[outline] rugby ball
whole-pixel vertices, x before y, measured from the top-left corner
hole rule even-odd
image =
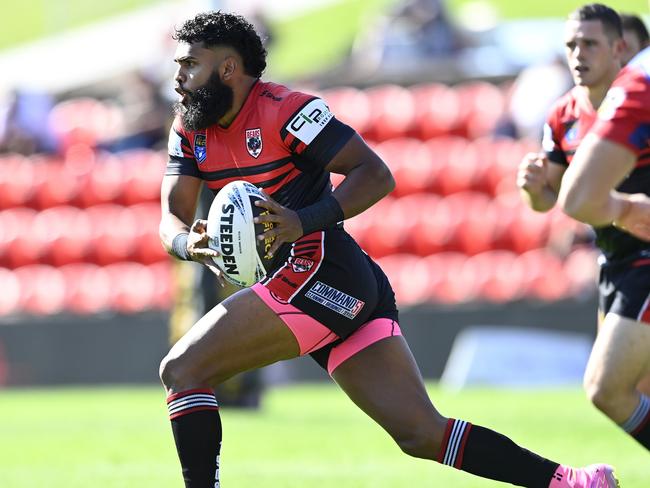
[[[270,260],[265,258],[266,253],[271,246],[272,238],[262,241],[258,240],[256,236],[273,227],[273,223],[254,224],[253,220],[256,216],[268,213],[266,209],[256,206],[254,202],[261,199],[266,200],[264,193],[253,184],[238,180],[227,184],[216,195],[211,205],[207,220],[207,233],[209,237],[209,247],[218,251],[221,254],[213,259],[227,281],[241,287],[247,287],[256,283],[265,277]]]

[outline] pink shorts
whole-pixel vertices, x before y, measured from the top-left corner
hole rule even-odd
[[[300,355],[308,354],[316,351],[339,339],[337,335],[321,323],[290,304],[283,304],[274,299],[266,287],[259,283],[250,287],[283,321],[295,336],[300,348]],[[401,335],[401,330],[397,322],[388,318],[376,318],[365,323],[342,342],[331,349],[327,362],[327,371],[331,375],[336,368],[346,360],[377,341],[388,337]]]

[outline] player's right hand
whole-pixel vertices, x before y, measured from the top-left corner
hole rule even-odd
[[[207,227],[207,221],[200,219],[194,222],[190,229],[187,241],[187,247],[188,253],[192,260],[205,265],[215,274],[219,283],[222,287],[227,285],[221,270],[212,259],[217,257],[221,254],[216,250],[209,247],[209,237],[206,231]]]
[[[626,195],[629,205],[622,216],[613,223],[614,226],[642,240],[650,242],[650,197],[642,193]]]
[[[526,154],[519,165],[517,175],[517,186],[532,195],[539,195],[543,192],[547,185],[547,173],[548,161],[546,157],[543,153],[531,153]]]

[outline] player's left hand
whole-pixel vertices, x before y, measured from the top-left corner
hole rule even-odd
[[[272,258],[283,243],[293,243],[303,235],[302,224],[296,212],[281,205],[266,194],[266,201],[260,199],[255,202],[256,206],[264,208],[268,210],[268,214],[260,215],[254,219],[254,223],[261,223],[270,222],[274,224],[272,228],[257,236],[258,240],[272,239],[272,243],[267,253],[267,258]]]

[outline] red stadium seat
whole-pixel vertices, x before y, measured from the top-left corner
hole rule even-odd
[[[42,243],[35,239],[32,233],[32,224],[38,212],[30,208],[20,207],[16,207],[0,212],[0,265],[11,268],[15,268],[38,263],[44,253],[45,247]]]
[[[135,245],[132,257],[135,261],[145,264],[150,264],[162,261],[168,261],[170,258],[162,246],[159,234],[159,226],[161,215],[160,203],[147,202],[127,207],[133,215],[137,224],[136,228]]]
[[[123,313],[133,313],[153,309],[156,303],[156,276],[148,267],[138,263],[126,262],[109,265],[105,268],[111,283],[111,308],[116,311]]]
[[[142,202],[147,202],[152,201],[159,202],[160,198],[160,188],[163,175],[165,171],[167,157],[164,152],[145,150],[134,150],[120,153],[120,158],[126,170],[124,176],[121,202],[126,205],[131,205]]]
[[[13,272],[5,268],[0,268],[0,316],[5,316],[14,313],[19,310],[21,297],[22,295],[20,282]]]
[[[462,101],[463,111],[463,124],[464,128],[463,135],[471,139],[490,134],[493,130],[497,122],[502,115],[505,107],[505,98],[501,89],[494,84],[482,81],[471,81],[460,84],[455,87],[456,92]]]
[[[114,155],[101,154],[92,168],[92,170],[85,175],[81,192],[79,196],[79,205],[87,207],[100,204],[117,202],[122,194],[125,178],[125,168],[123,162]]]
[[[420,211],[412,217],[415,221],[413,236],[411,236],[409,248],[418,255],[423,256],[453,249],[456,230],[458,225],[458,221],[449,202],[432,194],[421,194]]]
[[[0,158],[0,209],[24,206],[28,204],[34,191],[35,169],[30,159],[20,155],[9,154],[5,155]]]
[[[569,294],[573,296],[588,296],[595,293],[598,281],[599,273],[599,267],[597,263],[597,258],[599,251],[594,247],[586,246],[577,248],[570,253],[563,263],[565,280],[570,283],[569,290]]]
[[[405,307],[426,301],[428,299],[430,278],[428,268],[422,265],[422,258],[409,254],[395,254],[378,259],[378,263],[390,280],[396,295],[396,299],[400,307]]]
[[[379,142],[406,135],[414,124],[415,112],[415,102],[412,94],[407,88],[392,84],[386,84],[372,87],[365,90],[370,106],[370,124],[364,135],[372,140]]]
[[[546,301],[553,301],[563,299],[570,295],[571,287],[571,283],[566,279],[563,264],[559,257],[555,255],[547,249],[534,249],[521,254],[517,259],[518,263],[525,271],[525,282],[523,288],[527,296]]]
[[[478,281],[474,275],[470,273],[471,269],[463,266],[468,257],[464,254],[455,252],[444,252],[429,256],[422,263],[429,267],[433,282],[430,288],[430,299],[436,302],[448,304],[453,304],[470,301],[475,299],[478,293]]]
[[[32,237],[43,245],[43,253],[41,259],[45,263],[57,266],[84,261],[88,255],[92,234],[90,218],[84,211],[76,207],[68,206],[60,206],[47,209],[41,212],[36,216],[32,225]]]
[[[360,245],[368,254],[374,258],[382,257],[397,251],[401,242],[401,237],[397,228],[390,229],[386,235],[387,227],[386,223],[388,219],[395,225],[400,225],[394,221],[403,217],[390,212],[395,200],[395,199],[388,197],[381,200],[357,217],[364,220],[364,227],[360,236]],[[360,228],[357,226],[355,235],[359,235]]]
[[[39,176],[38,181],[35,185],[35,189],[32,201],[34,206],[40,209],[44,209],[56,206],[70,204],[76,199],[80,191],[81,183],[80,179],[78,175],[68,170],[66,166],[60,162],[50,161],[35,166]]]
[[[111,305],[112,291],[112,283],[105,269],[96,265],[87,263],[77,263],[63,266],[59,268],[65,281],[65,309],[70,312],[81,314],[92,314],[101,312],[109,309]]]
[[[90,146],[94,146],[104,140],[110,140],[121,132],[123,124],[123,115],[120,109],[116,106],[91,98],[80,97],[63,101],[57,104],[50,113],[48,125],[56,135],[64,151],[76,144],[84,144]]]
[[[169,260],[165,260],[149,265],[148,268],[153,275],[155,284],[154,289],[153,305],[156,309],[165,310],[170,310],[173,304],[174,288],[174,277],[172,271],[173,263]]]
[[[47,315],[62,312],[65,302],[65,281],[61,272],[56,268],[49,266],[36,264],[17,268],[14,272],[20,284],[21,293],[20,308],[25,312],[38,315]]]
[[[364,135],[368,129],[370,124],[371,107],[367,96],[364,91],[351,87],[342,87],[327,90],[323,92],[323,98],[333,113],[338,119],[354,128],[360,134]]]
[[[519,298],[524,294],[523,285],[526,272],[517,260],[517,255],[512,252],[503,250],[494,250],[481,253],[471,257],[465,262],[463,266],[473,267],[472,274],[478,282],[478,298],[492,302],[508,302]]]
[[[456,134],[462,123],[460,115],[462,108],[462,102],[455,90],[442,84],[430,83],[411,87],[410,90],[414,98],[415,106],[415,118],[412,130],[412,136],[425,140],[444,135]]]
[[[122,261],[129,261],[134,254],[137,243],[137,230],[139,225],[134,214],[126,207],[110,204],[91,206],[86,211],[90,219],[92,231],[91,246],[89,257],[95,264],[106,265]]]

